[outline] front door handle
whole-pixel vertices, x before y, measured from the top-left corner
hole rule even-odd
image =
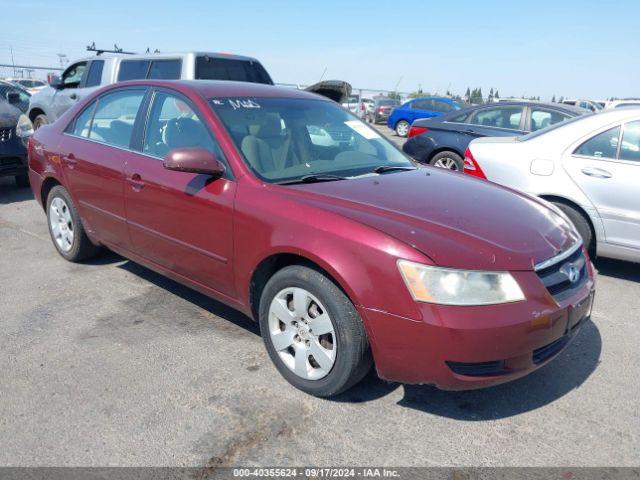
[[[144,188],[145,184],[142,180],[140,175],[136,173],[137,174],[134,174],[130,177],[126,178],[127,184],[128,182],[131,186],[133,190],[138,192],[142,190]]]
[[[611,173],[603,169],[595,167],[588,167],[582,169],[581,172],[585,175],[597,178],[607,179],[612,177]]]
[[[70,95],[70,99],[75,100],[77,100],[78,99],[78,95],[75,93],[71,93]]]

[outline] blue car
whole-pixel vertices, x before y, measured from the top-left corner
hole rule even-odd
[[[393,109],[386,123],[390,129],[395,130],[397,135],[403,137],[407,136],[410,127],[414,120],[422,118],[429,118],[436,117],[455,110],[460,110],[461,106],[455,101],[449,98],[443,97],[423,97],[412,99],[400,106]]]

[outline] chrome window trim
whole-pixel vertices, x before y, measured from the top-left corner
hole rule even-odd
[[[63,132],[63,135],[91,142],[100,145],[118,149],[124,151],[141,155],[151,158],[158,161],[163,161],[162,158],[150,155],[138,150],[134,150],[129,148],[115,145],[89,138],[73,134],[67,132]]]
[[[536,271],[542,270],[560,262],[570,256],[583,246],[582,241],[578,240],[573,246],[566,250],[552,257],[537,264],[535,264],[534,269]]]

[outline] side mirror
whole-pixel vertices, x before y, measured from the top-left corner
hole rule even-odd
[[[163,163],[164,167],[169,170],[194,173],[211,175],[215,178],[221,177],[225,171],[224,165],[207,149],[196,147],[185,147],[171,150],[165,155]]]
[[[49,84],[51,87],[57,90],[61,90],[63,88],[63,84],[61,79],[60,77],[56,75],[51,80]]]
[[[7,100],[9,104],[15,105],[21,103],[20,95],[18,92],[14,91],[8,91],[6,95]]]

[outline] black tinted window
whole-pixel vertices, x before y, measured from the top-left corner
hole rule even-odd
[[[592,157],[616,159],[618,142],[620,131],[620,127],[616,127],[599,134],[583,143],[574,153],[578,155],[583,155]]]
[[[530,130],[535,131],[566,120],[572,118],[567,114],[562,113],[555,111],[535,108],[531,108],[531,123]]]
[[[182,62],[178,59],[173,60],[155,60],[151,62],[151,66],[148,77],[150,79],[164,79],[169,80],[181,78],[181,72]]]
[[[519,129],[522,113],[522,107],[499,107],[497,108],[490,108],[477,111],[470,123],[478,125],[510,129]]]
[[[121,62],[118,77],[118,81],[134,80],[139,79],[145,79],[149,68],[150,60],[126,60]]]
[[[255,61],[233,59],[231,58],[221,58],[215,57],[201,56],[196,58],[196,79],[229,80],[257,83],[274,84],[266,71],[261,64]]]
[[[433,101],[434,110],[440,112],[448,112],[452,110],[454,110],[453,109],[452,105],[446,102],[435,100]]]
[[[91,62],[86,82],[86,87],[92,87],[100,85],[101,83],[104,61],[102,60],[96,60]]]

